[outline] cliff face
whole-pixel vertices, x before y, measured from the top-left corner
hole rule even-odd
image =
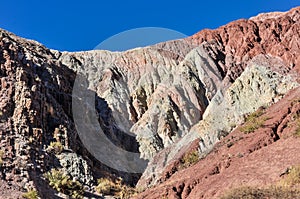
[[[71,98],[73,84],[76,74],[71,70],[59,63],[55,57],[54,53],[38,43],[21,39],[8,32],[1,30],[1,59],[1,88],[0,92],[1,100],[1,117],[0,126],[2,159],[1,166],[1,197],[6,198],[18,195],[18,191],[22,191],[37,188],[42,197],[55,197],[51,195],[52,193],[47,191],[47,184],[41,175],[52,168],[63,166],[64,162],[69,159],[69,164],[67,170],[72,168],[72,163],[87,169],[80,172],[75,170],[71,171],[73,177],[78,177],[84,184],[91,184],[93,178],[90,172],[90,168],[86,161],[79,157],[76,152],[80,153],[80,142],[72,121]],[[65,157],[63,160],[46,150],[52,141],[58,141],[62,143],[66,149],[65,156],[69,156],[73,153],[73,158]]]
[[[156,191],[168,197],[175,194],[179,197],[197,197],[201,195],[189,184],[189,192],[173,185],[185,178],[182,172],[177,172],[179,159],[193,146],[203,158],[210,152],[218,141],[226,136],[244,121],[244,116],[256,110],[261,106],[268,107],[281,100],[286,93],[298,86],[300,63],[299,55],[300,39],[300,7],[285,13],[262,14],[249,20],[241,20],[230,23],[215,30],[204,30],[186,39],[167,42],[143,48],[139,48],[123,52],[93,51],[72,53],[50,50],[34,41],[25,40],[3,30],[0,31],[0,75],[1,79],[0,102],[0,128],[2,157],[0,186],[4,197],[10,196],[12,189],[17,197],[25,189],[37,189],[43,198],[56,198],[55,194],[48,186],[43,174],[53,168],[61,168],[73,178],[90,187],[94,186],[96,178],[107,176],[121,176],[127,183],[136,183],[139,178],[138,186],[144,188],[152,186],[158,187],[145,193],[141,197],[153,198]],[[60,142],[64,148],[61,154],[53,154],[49,148],[51,142]],[[170,179],[171,184],[176,187],[174,193],[162,185],[157,185]],[[108,148],[100,132],[102,131],[115,148]],[[194,179],[200,182],[204,174]],[[107,149],[116,149],[106,154]],[[136,161],[136,165],[127,159]],[[83,99],[89,95],[88,101]]]

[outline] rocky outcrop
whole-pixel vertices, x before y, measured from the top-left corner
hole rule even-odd
[[[299,127],[298,123],[299,121],[298,115],[299,109],[299,97],[300,91],[298,87],[297,89],[291,91],[283,98],[269,108],[264,110],[262,115],[258,117],[258,120],[264,121],[261,127],[251,133],[245,133],[241,130],[247,123],[240,126],[216,144],[213,150],[204,158],[194,165],[188,168],[179,170],[170,177],[176,167],[169,168],[164,177],[166,181],[148,190],[135,198],[159,198],[163,197],[168,198],[219,198],[227,191],[233,188],[250,186],[261,187],[268,185],[275,185],[285,177],[283,176],[287,169],[299,164],[299,138],[295,133]],[[178,161],[177,169],[180,164]]]
[[[221,27],[216,30],[204,30],[187,39],[157,45],[141,49],[136,49],[121,53],[111,53],[106,51],[99,53],[99,51],[76,53],[63,53],[60,59],[66,65],[72,68],[74,64],[72,60],[78,60],[81,64],[77,70],[84,69],[88,74],[90,83],[99,96],[107,100],[117,126],[123,131],[135,134],[140,145],[139,149],[142,158],[151,159],[159,151],[177,140],[188,132],[191,127],[200,120],[209,102],[217,91],[228,87],[244,70],[251,59],[260,54],[268,54],[282,59],[287,70],[296,70],[298,65],[299,41],[299,25],[298,21],[299,9],[294,9],[275,18],[269,17],[263,20],[258,17],[248,20],[240,20]],[[193,111],[189,110],[182,104],[188,104]]]
[[[288,12],[280,13],[281,14],[275,13],[262,14],[256,17],[251,18],[247,20],[244,19],[232,22],[215,30],[203,30],[187,39],[195,44],[200,44],[206,41],[211,41],[213,40],[221,46],[220,55],[217,59],[218,60],[222,69],[226,75],[229,81],[233,81],[242,73],[243,69],[247,66],[247,62],[257,55],[260,54],[268,54],[282,59],[288,68],[298,70],[299,64],[300,64],[298,56],[299,52],[299,14],[300,10],[299,7],[292,9]]]
[[[275,58],[266,57],[262,56],[258,56],[253,60],[241,75],[224,93],[224,94],[220,91],[214,96],[207,108],[203,116],[203,119],[196,125],[191,128],[189,135],[185,137],[171,147],[160,153],[154,161],[150,162],[147,168],[143,174],[138,184],[139,187],[145,187],[154,185],[159,182],[161,182],[164,177],[166,170],[170,169],[172,164],[176,164],[181,156],[186,150],[186,149],[194,140],[199,139],[199,154],[203,157],[210,152],[210,151],[218,141],[232,131],[237,126],[244,122],[244,116],[262,107],[266,107],[282,98],[288,91],[299,86],[295,79],[290,75],[286,75],[284,72],[284,66],[280,61]],[[277,67],[279,72],[281,70],[282,74],[271,69]],[[170,174],[168,174],[170,177],[174,172]]]
[[[90,187],[94,185],[97,178],[105,176],[121,176],[126,183],[135,184],[143,172],[138,185],[144,188],[156,185],[177,176],[178,162],[187,151],[196,148],[204,158],[221,138],[226,136],[236,126],[243,122],[244,115],[254,111],[261,106],[268,106],[278,101],[290,90],[298,86],[297,82],[299,67],[299,26],[300,8],[295,8],[288,12],[263,15],[230,23],[215,30],[204,30],[188,38],[130,50],[125,52],[94,51],[73,53],[50,50],[35,41],[26,40],[0,29],[0,99],[0,146],[3,151],[2,163],[0,167],[2,196],[10,196],[9,188],[19,193],[36,187],[43,198],[54,198],[58,195],[48,186],[43,174],[53,168],[61,168],[73,178]],[[64,147],[60,155],[47,150],[51,142],[59,142]],[[187,197],[194,187],[190,186],[190,191],[182,192],[179,186],[173,192],[178,196]],[[151,189],[143,195],[149,197],[152,193]],[[172,195],[168,188],[164,195]]]
[[[205,95],[205,91],[196,71],[192,71],[188,65],[184,65],[182,61],[184,57],[180,57],[180,48],[173,52],[155,46],[142,49],[136,49],[122,53],[113,53],[98,51],[79,53],[64,53],[60,58],[63,64],[72,67],[72,60],[78,60],[81,64],[78,73],[82,70],[86,73],[89,83],[88,87],[96,91],[97,95],[106,100],[110,109],[117,128],[122,131],[136,135],[139,143],[139,149],[142,158],[150,159],[161,149],[171,144],[176,140],[184,135],[192,125],[199,121],[208,103]],[[178,55],[174,53],[179,52]]]
[[[299,86],[295,79],[291,75],[281,74],[271,69],[277,66],[281,69],[284,68],[284,65],[276,64],[277,60],[274,58],[260,56],[253,60],[241,75],[226,91],[223,96],[221,93],[217,93],[208,107],[203,117],[203,120],[191,130],[200,133],[201,139],[199,151],[202,153],[210,149],[218,141],[235,127],[244,121],[243,115],[244,116],[257,110],[261,107],[266,107],[282,98],[288,91]],[[266,66],[262,64],[269,62]]]
[[[1,64],[0,77],[2,82],[0,91],[1,101],[1,114],[0,129],[1,141],[0,145],[3,152],[1,168],[1,180],[3,180],[14,190],[4,189],[1,195],[6,198],[10,197],[11,191],[24,191],[36,188],[44,198],[50,197],[55,198],[47,189],[49,189],[47,184],[43,178],[44,173],[55,167],[62,167],[66,166],[66,172],[70,169],[68,165],[60,164],[55,154],[46,152],[51,142],[58,141],[63,145],[65,150],[70,150],[74,157],[74,161],[79,158],[76,154],[80,146],[72,120],[71,101],[72,88],[75,77],[75,73],[57,61],[54,52],[47,49],[43,46],[33,41],[27,41],[1,29],[0,48],[0,56]],[[68,172],[72,177],[72,172]]]
[[[206,155],[209,151],[220,138],[227,135],[234,127],[243,121],[243,115],[252,112],[261,106],[267,106],[275,102],[283,96],[283,93],[296,86],[296,82],[298,75],[298,57],[299,49],[291,46],[299,46],[299,38],[298,31],[292,39],[292,31],[299,28],[299,7],[275,18],[267,17],[265,21],[260,18],[249,20],[240,20],[221,27],[216,30],[204,30],[187,39],[195,43],[200,44],[208,53],[211,61],[209,61],[199,53],[200,49],[195,49],[189,53],[186,57],[199,72],[199,77],[202,81],[207,89],[207,97],[214,96],[204,114],[203,119],[200,123],[192,127],[188,135],[172,146],[160,152],[154,159],[150,161],[138,184],[138,186],[143,188],[157,184],[161,181],[163,173],[173,165],[194,140],[200,139],[199,145],[201,156]],[[274,35],[275,27],[280,27],[278,34]],[[290,86],[285,85],[284,81],[291,82]],[[251,69],[245,67],[255,65],[257,66]],[[231,88],[227,88],[234,82]],[[286,50],[281,50],[285,46]],[[269,68],[264,71],[264,67]],[[271,27],[267,30],[265,27]],[[212,91],[211,95],[208,91]]]

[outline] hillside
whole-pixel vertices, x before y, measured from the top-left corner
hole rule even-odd
[[[120,177],[123,185],[136,186],[136,190],[142,191],[135,198],[206,198],[219,197],[227,190],[241,185],[260,186],[271,184],[280,180],[280,175],[289,167],[300,164],[298,155],[299,137],[294,133],[298,131],[299,100],[300,42],[300,6],[284,13],[268,13],[232,22],[215,30],[205,30],[185,39],[166,42],[143,48],[138,48],[123,52],[113,52],[98,50],[83,52],[61,52],[49,49],[34,41],[21,38],[4,30],[0,30],[0,76],[1,82],[0,99],[0,198],[22,198],[22,194],[35,189],[41,198],[64,198],[77,192],[71,187],[80,187],[80,194],[89,197],[101,198],[100,194],[96,193],[97,179],[101,178],[110,179],[117,182]],[[70,179],[59,194],[46,176],[57,169]],[[259,125],[245,130],[248,115],[261,110]],[[183,158],[192,152],[197,160],[190,164],[185,164]]]

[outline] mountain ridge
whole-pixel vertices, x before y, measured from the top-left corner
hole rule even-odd
[[[51,198],[60,197],[49,186],[42,175],[52,168],[61,168],[73,178],[88,186],[95,186],[96,178],[121,176],[127,184],[137,184],[143,188],[157,186],[177,174],[170,171],[190,146],[195,145],[200,155],[204,157],[213,149],[215,144],[234,129],[231,122],[238,126],[243,122],[244,115],[253,112],[261,106],[268,106],[279,101],[289,90],[298,87],[299,78],[300,24],[300,6],[273,18],[276,13],[261,15],[251,19],[232,22],[215,30],[205,30],[185,39],[161,43],[152,46],[121,52],[98,51],[78,52],[61,52],[48,49],[37,42],[20,38],[4,30],[0,30],[1,90],[1,112],[0,116],[1,148],[4,152],[1,168],[1,179],[2,195],[8,198],[11,186],[17,193],[36,188],[42,198]],[[142,175],[129,173],[115,169],[128,163],[113,162],[109,166],[100,162],[101,158],[111,159],[110,154],[103,153],[96,157],[92,147],[88,149],[83,136],[89,136],[88,132],[79,134],[72,113],[72,95],[76,76],[83,75],[89,89],[96,98],[97,121],[110,141],[120,148],[139,154],[139,158],[150,162]],[[64,149],[62,155],[54,154],[47,150],[52,142],[60,142]],[[222,123],[225,117],[229,118],[228,122]],[[75,169],[79,165],[84,169]],[[167,179],[163,176],[169,172]],[[91,187],[87,191],[94,192]],[[181,197],[187,198],[189,194]]]

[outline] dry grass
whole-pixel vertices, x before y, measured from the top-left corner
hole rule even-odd
[[[137,191],[133,188],[122,184],[122,179],[118,178],[117,180],[113,180],[108,178],[102,178],[98,179],[98,184],[96,188],[95,188],[97,192],[103,195],[111,195],[118,199],[128,199],[133,196],[136,195]]]
[[[265,122],[268,118],[266,117],[260,117],[262,116],[264,112],[263,109],[260,109],[255,112],[252,113],[246,118],[245,123],[240,129],[240,131],[244,132],[246,134],[251,133],[263,126]]]
[[[61,142],[51,142],[47,149],[48,152],[52,152],[56,154],[60,154],[63,150],[64,148]]]
[[[186,168],[191,166],[198,162],[200,158],[199,159],[199,154],[197,150],[194,150],[190,152],[186,154],[185,154],[181,160],[181,168]]]
[[[296,124],[297,126],[295,131],[294,134],[296,137],[300,137],[300,119],[297,119]]]
[[[274,199],[293,199],[300,198],[300,191],[296,189],[278,186],[271,186],[267,188],[247,187],[242,187],[231,190],[223,196],[222,195],[221,199],[269,199],[267,198]]]
[[[248,122],[255,120],[259,117],[263,115],[264,111],[261,107],[260,109],[259,109],[256,111],[248,115],[248,116],[245,121]]]
[[[298,185],[300,185],[300,165],[296,166],[293,166],[290,170],[289,168],[288,173],[284,178],[284,179],[281,180],[279,184],[282,186],[287,187],[292,187]]]
[[[23,194],[22,197],[28,199],[38,199],[38,192],[35,190],[32,190],[28,191],[29,192]]]
[[[258,119],[247,123],[239,129],[246,134],[251,133],[263,126],[265,121],[266,121],[265,119],[259,120]]]
[[[49,185],[54,189],[59,192],[63,193],[71,197],[76,199],[79,198],[83,198],[84,191],[83,187],[80,182],[72,180],[69,176],[65,174],[60,170],[56,169],[52,169],[51,171],[46,173],[45,176],[45,178],[49,181]]]
[[[3,150],[0,150],[0,167],[3,163],[3,157],[5,153]]]
[[[295,166],[290,169],[287,170],[287,173],[284,178],[275,185],[261,188],[255,187],[239,187],[228,191],[225,195],[220,198],[223,199],[241,199],[239,198],[248,199],[293,199],[300,198],[300,164],[299,166]]]

